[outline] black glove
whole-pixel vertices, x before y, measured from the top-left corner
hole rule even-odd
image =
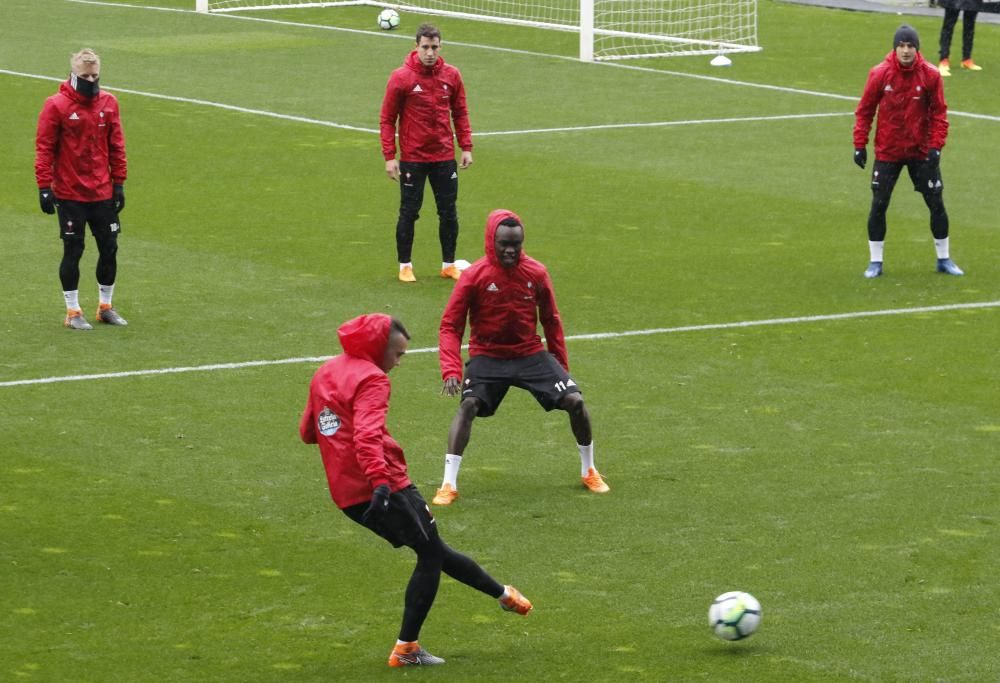
[[[926,160],[932,164],[940,164],[941,150],[937,148],[930,148],[927,156]]]
[[[854,152],[854,163],[864,170],[867,162],[867,153],[866,148],[857,148]]]
[[[54,214],[56,210],[56,200],[51,188],[40,188],[39,193],[40,210],[46,214]]]
[[[120,184],[113,184],[113,194],[112,199],[116,213],[120,213],[125,207],[125,201],[124,186]]]
[[[363,515],[362,520],[365,524],[374,523],[379,521],[383,518],[387,511],[389,506],[390,488],[387,484],[382,484],[374,489],[370,505]]]

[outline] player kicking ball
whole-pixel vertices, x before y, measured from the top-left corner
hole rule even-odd
[[[511,386],[528,390],[547,412],[557,408],[567,412],[580,455],[582,484],[593,493],[607,493],[609,488],[594,465],[594,451],[590,418],[577,383],[571,378],[563,330],[549,273],[543,264],[523,253],[524,229],[521,219],[511,211],[500,209],[489,214],[486,225],[485,255],[465,270],[453,290],[442,317],[439,334],[439,359],[443,381],[442,394],[462,397],[450,428],[443,483],[432,500],[435,505],[450,505],[458,496],[457,477],[474,419],[494,415]],[[467,319],[470,326],[469,359],[463,381],[461,346]],[[536,331],[540,321],[545,334],[545,347]]]
[[[435,599],[442,572],[464,584],[497,599],[502,609],[526,616],[533,606],[515,587],[501,585],[470,557],[451,548],[439,536],[436,522],[423,498],[410,480],[403,451],[389,433],[385,424],[390,394],[389,372],[397,366],[405,353],[410,336],[401,322],[382,313],[359,316],[341,325],[337,334],[344,352],[323,364],[311,380],[308,401],[300,422],[300,436],[305,443],[318,443],[333,501],[353,521],[385,539],[395,547],[407,546],[415,552],[418,560],[406,587],[403,617],[398,639],[388,660],[389,667],[444,664],[445,660],[426,651],[418,641],[419,633]]]

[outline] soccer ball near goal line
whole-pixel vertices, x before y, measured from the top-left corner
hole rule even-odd
[[[708,614],[709,623],[715,635],[724,640],[731,641],[739,640],[749,637],[758,629],[761,619],[761,609],[759,601],[748,593],[739,591],[730,591],[719,596],[713,601]]]
[[[397,11],[390,8],[386,8],[379,13],[377,20],[378,26],[383,30],[392,30],[398,28],[400,24],[400,17]]]

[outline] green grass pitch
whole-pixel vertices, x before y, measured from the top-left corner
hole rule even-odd
[[[404,12],[399,33],[377,32],[374,7],[254,13],[278,23],[150,9],[192,9],[194,0],[86,4],[64,0],[4,0],[0,50],[0,256],[0,340],[0,679],[15,681],[365,681],[410,678],[463,681],[986,681],[999,675],[1000,478],[1000,286],[995,189],[1000,183],[1000,26],[981,22],[977,32],[978,75],[957,71],[946,83],[952,130],[942,158],[954,258],[968,273],[962,279],[937,275],[925,207],[902,181],[890,208],[885,277],[865,282],[868,177],[851,163],[853,111],[868,69],[885,55],[900,21],[914,23],[932,60],[940,20],[760,3],[760,54],[736,55],[732,68],[712,68],[707,57],[646,60],[615,66],[576,63],[573,36],[442,18],[444,57],[464,71],[476,136],[475,165],[461,174],[459,258],[478,258],[487,211],[510,207],[526,221],[526,251],[550,266],[566,328],[571,364],[594,418],[597,461],[613,490],[605,497],[584,492],[566,416],[542,413],[524,393],[513,393],[495,418],[476,422],[454,507],[435,511],[445,539],[530,596],[537,609],[525,620],[446,578],[420,640],[448,665],[414,673],[386,669],[413,560],[350,523],[330,503],[317,451],[298,442],[297,422],[317,360],[166,374],[145,371],[331,356],[338,323],[367,310],[398,314],[414,333],[410,354],[394,373],[390,428],[406,450],[413,478],[428,499],[439,482],[453,401],[440,397],[435,332],[450,284],[436,277],[439,255],[431,197],[417,226],[415,286],[396,283],[393,232],[399,190],[384,175],[375,128],[386,77],[404,58],[417,16]],[[121,100],[131,164],[116,303],[131,325],[83,334],[62,330],[56,223],[38,210],[32,167],[37,111],[68,70],[68,54],[87,45],[104,57],[102,80]],[[750,640],[727,645],[711,635],[705,614],[714,596],[738,588],[761,600],[764,624]],[[80,294],[88,314],[96,307],[95,246],[88,240]],[[33,380],[132,371],[132,376],[44,383]],[[647,330],[654,334],[586,337]]]

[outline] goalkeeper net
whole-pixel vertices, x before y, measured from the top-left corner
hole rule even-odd
[[[265,9],[365,5],[533,27],[580,33],[579,57],[584,60],[602,60],[757,51],[757,0],[418,0],[412,2],[383,2],[368,0],[317,1],[301,0],[196,0],[196,9],[205,12],[226,12]]]

